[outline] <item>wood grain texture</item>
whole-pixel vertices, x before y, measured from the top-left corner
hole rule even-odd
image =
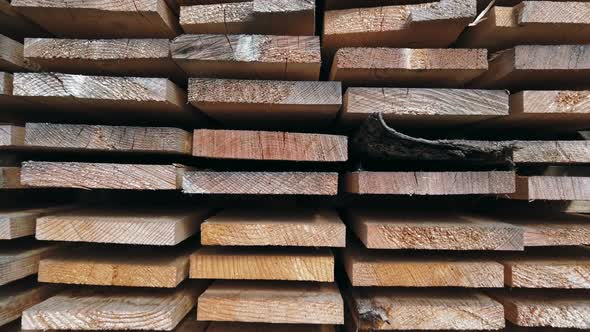
[[[423,47],[446,48],[455,41],[463,30],[476,16],[476,5],[475,1],[455,0],[441,0],[432,3],[347,9],[326,11],[324,15],[323,40],[323,47],[334,51],[344,47],[408,47],[419,48]]]
[[[590,220],[590,216],[581,214],[569,213],[562,213],[558,214],[553,214],[542,216],[532,216],[509,220],[506,221],[524,228],[524,242],[526,247],[547,246],[574,246],[586,244],[590,244],[590,228],[588,227]]]
[[[398,48],[341,48],[335,54],[330,74],[330,80],[341,81],[347,86],[380,86],[393,85],[409,87],[422,87],[455,88],[462,87],[488,70],[487,55],[487,50],[483,49],[420,49]]]
[[[321,62],[319,37],[311,36],[241,35],[205,34],[201,35],[182,35],[173,40],[171,46],[172,57],[189,76],[202,77],[265,79],[288,80],[319,80],[320,62]]]
[[[246,323],[224,322],[211,322],[208,327],[207,332],[273,332],[277,331],[282,332],[335,332],[336,330],[335,326],[331,325],[294,324],[283,324],[261,323]]]
[[[515,192],[515,172],[507,171],[471,172],[379,172],[359,171],[348,173],[344,176],[344,190],[349,193],[360,194],[419,195],[459,195],[482,194],[506,194]]]
[[[201,225],[201,244],[206,245],[237,246],[275,246],[318,247],[345,247],[346,227],[335,211],[329,210],[297,209],[291,210],[287,213],[281,210],[273,209],[226,209],[204,221]]]
[[[590,302],[584,293],[577,294],[565,293],[566,294],[551,293],[545,290],[541,293],[536,292],[533,290],[514,290],[510,292],[500,292],[493,294],[494,298],[501,302],[504,306],[506,320],[518,326],[531,327],[576,328],[579,329],[586,329],[590,328]]]
[[[191,141],[193,136],[188,132],[179,128],[159,127],[106,126],[102,125],[78,125],[43,123],[27,123],[24,138],[25,145],[42,149],[64,151],[98,151],[140,153],[177,154],[190,154],[192,146]]]
[[[311,122],[321,124],[331,124],[336,118],[342,104],[341,82],[299,81],[238,80],[234,79],[189,78],[189,102],[207,115],[229,126],[243,126],[245,122],[248,126],[277,125],[285,126],[286,123],[302,123],[307,124]]]
[[[193,148],[192,155],[198,157],[225,159],[262,160],[301,161],[316,162],[343,162],[348,160],[348,141],[346,136],[338,135],[281,132],[259,131],[222,130],[196,129],[193,135]]]
[[[340,120],[342,124],[358,125],[371,114],[377,112],[382,112],[385,120],[398,126],[418,127],[429,126],[451,126],[476,122],[509,114],[509,96],[506,91],[496,90],[427,89],[405,88],[352,88],[348,88],[344,96],[343,108]]]
[[[24,127],[16,125],[6,124],[0,124],[0,148],[17,147],[22,146],[24,142],[24,133],[25,135]]]
[[[590,45],[559,45],[555,46],[533,45],[522,45],[494,54],[491,58],[488,71],[469,84],[470,87],[479,88],[532,89],[545,89],[554,88],[561,89],[585,87],[590,81],[588,74],[590,71]]]
[[[474,215],[450,213],[442,211],[424,212],[416,212],[352,210],[347,215],[348,222],[360,240],[364,243],[367,248],[376,249],[410,249],[433,250],[467,250],[522,251],[524,247],[524,230],[520,227],[493,218]]]
[[[27,70],[28,67],[23,57],[23,44],[10,38],[0,34],[0,71],[6,71],[11,72]]]
[[[0,327],[12,321],[19,319],[23,311],[45,300],[56,292],[59,288],[54,285],[39,284],[30,279],[25,279],[4,287],[0,288]]]
[[[355,243],[346,248],[343,253],[343,263],[352,287],[457,287],[480,288],[500,288],[504,286],[504,269],[502,265],[490,259],[445,255],[434,255],[417,252],[402,254],[393,252],[389,253],[373,250],[368,250]]]
[[[26,38],[24,42],[24,58],[33,61],[47,71],[75,74],[163,77],[181,78],[185,76],[171,58],[169,39],[67,39],[45,38]]]
[[[16,40],[21,40],[25,37],[41,37],[46,36],[49,34],[37,25],[33,23],[22,15],[12,6],[8,0],[0,0],[0,31],[5,35]]]
[[[356,327],[360,330],[457,330],[499,330],[505,327],[504,312],[501,304],[481,293],[468,290],[412,289],[378,288],[357,288],[352,290],[347,299],[350,306]]]
[[[252,1],[229,1],[225,3],[204,5],[186,6],[181,7],[180,16],[180,23],[185,33],[204,34],[262,34],[302,36],[315,34],[315,2],[311,0],[254,0]]]
[[[334,9],[357,8],[372,7],[394,5],[400,5],[418,3],[427,2],[431,2],[426,0],[324,0],[325,9]]]
[[[590,163],[590,141],[520,141],[515,144],[517,148],[513,153],[513,161],[516,163],[552,163],[575,164]]]
[[[27,101],[40,104],[46,107],[62,111],[72,112],[79,116],[105,120],[115,115],[119,117],[132,117],[136,122],[138,118],[169,120],[191,120],[197,115],[191,107],[187,104],[186,93],[172,82],[163,78],[125,77],[90,76],[53,73],[15,73],[14,78],[13,94]]]
[[[87,209],[81,209],[49,215],[37,219],[36,238],[41,240],[77,242],[87,242],[110,243],[145,245],[173,246],[183,241],[198,232],[200,223],[211,214],[209,209],[197,207],[192,211],[186,211],[182,210],[172,211],[153,208],[147,208],[141,211],[130,209],[119,210]]]
[[[96,0],[52,1],[38,0],[13,0],[11,4],[27,17],[54,35],[62,37],[87,38],[174,38],[181,30],[177,19],[165,0],[125,0],[116,2]]]
[[[194,171],[186,171],[183,176],[182,183],[182,188],[184,193],[195,194],[239,194],[262,195],[336,195],[338,190],[338,174],[327,172],[232,172]]]
[[[0,285],[4,285],[11,282],[37,273],[40,259],[57,248],[55,245],[47,244],[36,244],[31,242],[29,243],[16,244],[11,247],[4,247],[0,249]]]
[[[59,188],[141,190],[180,190],[180,181],[182,174],[182,167],[177,165],[150,165],[128,164],[91,163],[69,162],[43,162],[31,161],[22,163],[21,174],[21,181],[23,185],[34,187]]]
[[[502,259],[501,262],[504,266],[505,270],[505,282],[508,287],[531,288],[547,288],[570,289],[590,289],[590,249],[583,247],[574,247],[573,249],[556,252],[546,250],[527,252],[516,255],[512,255]]]
[[[81,245],[68,250],[56,252],[42,259],[39,263],[38,279],[40,282],[83,285],[142,287],[173,288],[177,286],[188,277],[189,267],[189,251],[185,248],[166,248],[134,247],[123,248],[113,247],[101,247],[94,245]],[[121,255],[121,249],[125,249],[125,256]]]
[[[189,311],[195,306],[201,285],[186,285],[172,289],[89,288],[73,289],[68,289],[53,297],[24,311],[22,317],[22,328],[28,330],[125,330],[129,329],[140,330],[151,330],[168,331],[174,329]]]
[[[0,210],[0,240],[10,240],[33,235],[35,234],[36,223],[36,219],[45,215],[55,212],[57,210],[53,208],[15,209],[14,208],[5,208]]]
[[[327,284],[323,283],[257,282],[216,281],[199,297],[197,311],[197,320],[244,322],[303,324],[343,324],[344,316],[343,300],[337,287],[332,283]]]
[[[513,199],[532,200],[590,200],[590,177],[566,176],[516,176],[516,192],[508,196]]]
[[[21,167],[0,167],[0,189],[20,189],[24,187],[21,181]]]
[[[250,249],[221,247],[202,247],[190,256],[190,277],[196,279],[222,279],[245,280],[281,280],[327,282],[334,282],[334,256],[328,248],[318,249],[278,249],[266,250],[262,248],[254,248]]]
[[[523,1],[513,7],[501,7],[497,5],[492,8],[477,25],[468,28],[462,36],[458,44],[462,47],[488,48],[495,51],[509,48],[519,45],[547,45],[570,44],[590,44],[590,3],[586,2],[538,1]]]

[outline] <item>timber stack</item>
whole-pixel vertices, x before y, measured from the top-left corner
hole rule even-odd
[[[590,1],[479,0],[144,0],[94,1],[0,0],[0,324],[3,331],[76,331],[125,330],[215,332],[246,331],[370,331],[393,330],[534,331],[590,330],[590,13]]]

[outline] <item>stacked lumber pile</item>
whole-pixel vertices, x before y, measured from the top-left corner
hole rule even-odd
[[[470,0],[150,0],[90,1],[0,0],[0,328],[12,331],[64,330],[71,331],[130,330],[212,332],[245,331],[499,330],[590,329],[590,113],[590,1]]]

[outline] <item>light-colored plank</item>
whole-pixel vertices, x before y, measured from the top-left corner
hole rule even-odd
[[[0,167],[0,189],[19,189],[23,187],[21,180],[21,168],[17,167]]]
[[[11,282],[37,273],[40,259],[48,254],[57,248],[55,245],[45,244],[41,244],[30,242],[26,242],[8,247],[0,248],[0,285],[4,285]]]
[[[40,104],[48,108],[63,111],[72,112],[79,117],[107,120],[112,116],[133,118],[136,122],[140,119],[158,119],[162,121],[173,120],[196,121],[198,114],[187,102],[186,93],[172,82],[164,78],[126,77],[91,76],[54,73],[15,73],[14,78],[13,94],[29,102]]]
[[[251,1],[227,1],[227,3],[189,6],[181,6],[180,17],[180,23],[185,33],[202,34],[264,34],[301,36],[315,34],[315,2],[311,0],[255,0]]]
[[[505,272],[505,282],[508,287],[531,288],[548,288],[571,289],[590,289],[590,249],[582,247],[574,247],[573,249],[567,250],[546,250],[534,251],[528,250],[521,254],[515,255],[511,255],[500,260],[504,266]]]
[[[335,211],[329,210],[297,209],[290,210],[287,214],[283,209],[266,209],[227,209],[209,218],[201,224],[201,244],[206,245],[237,246],[269,246],[324,247],[344,247],[346,242],[346,227]]]
[[[519,45],[547,45],[570,44],[590,44],[590,3],[586,2],[566,1],[522,1],[517,5],[510,7],[501,7],[497,5],[492,8],[477,25],[468,28],[457,44],[462,47],[473,47],[490,49],[495,51],[509,48]]]
[[[33,61],[46,71],[75,74],[99,75],[136,76],[167,77],[180,78],[185,76],[171,58],[170,49],[170,41],[166,39],[67,39],[45,38],[26,38],[24,42],[24,58]]]
[[[328,49],[335,50],[345,47],[408,47],[419,48],[424,47],[439,48],[445,48],[454,43],[463,30],[476,16],[476,1],[462,0],[441,0],[424,4],[386,6],[337,10],[330,10],[325,12],[324,19],[322,46]]]
[[[227,79],[189,78],[189,102],[203,112],[226,125],[234,127],[246,125],[250,127],[256,127],[272,125],[284,126],[291,123],[300,124],[316,123],[325,125],[330,124],[336,119],[342,103],[341,82],[247,80]]]
[[[25,134],[24,127],[16,125],[6,124],[0,124],[0,148],[4,148],[17,147],[24,145],[24,136]]]
[[[139,190],[176,190],[180,189],[183,167],[178,165],[150,165],[128,164],[91,163],[69,162],[44,162],[31,161],[22,163],[21,174],[21,184],[31,187],[61,188]]]
[[[367,248],[376,249],[410,249],[433,250],[504,250],[515,251],[524,249],[524,230],[520,227],[493,218],[458,214],[441,211],[425,212],[381,211],[353,210],[346,216],[353,230]]]
[[[302,324],[343,324],[344,316],[343,300],[337,287],[333,283],[327,284],[323,283],[261,282],[244,282],[216,281],[199,297],[197,311],[197,320],[214,321],[249,322]]]
[[[584,141],[581,140],[577,141],[520,141],[516,143],[516,149],[513,153],[513,161],[516,163],[542,163],[567,164],[590,163],[590,141]]]
[[[487,50],[483,49],[420,49],[398,48],[341,48],[335,54],[330,74],[330,80],[341,81],[347,86],[382,86],[393,85],[411,87],[422,87],[455,88],[462,87],[467,83],[484,73],[488,69]]]
[[[196,129],[193,135],[193,156],[209,158],[226,159],[291,161],[324,162],[342,162],[348,160],[348,141],[346,136],[338,135],[281,132],[259,131],[222,130]]]
[[[86,38],[173,38],[181,31],[178,20],[165,0],[143,0],[139,1],[129,0],[116,1],[86,0],[62,1],[28,0],[13,0],[11,4],[17,8],[20,12],[52,34],[63,37]]]
[[[5,72],[0,72],[0,106],[3,110],[2,115],[2,122],[21,123],[26,121],[31,114],[37,114],[32,111],[38,110],[38,106],[19,97],[13,95],[13,75]]]
[[[207,332],[336,332],[335,326],[331,325],[294,324],[283,324],[261,323],[246,323],[224,322],[211,322],[207,328]]]
[[[471,87],[480,88],[531,89],[538,88],[542,89],[553,88],[563,89],[572,88],[576,89],[586,86],[590,83],[589,75],[590,71],[590,45],[558,45],[554,46],[534,45],[520,45],[513,48],[492,55],[489,65],[489,70],[468,85]]]
[[[121,248],[100,247],[95,245],[84,245],[53,253],[42,259],[39,263],[38,278],[39,282],[85,285],[140,287],[175,288],[188,277],[189,267],[189,250],[185,248],[163,248],[137,247],[125,248],[125,255],[121,255]]]
[[[518,326],[537,327],[590,329],[590,301],[586,295],[582,293],[578,294],[566,293],[561,292],[555,293],[544,290],[540,293],[533,290],[513,290],[510,292],[499,292],[493,296],[504,305],[506,320]]]
[[[191,154],[192,138],[190,133],[182,129],[165,127],[143,127],[121,126],[87,125],[56,124],[48,123],[27,123],[24,138],[25,145],[33,147],[51,150],[68,151],[102,151],[115,152],[156,153]]]
[[[54,285],[38,284],[34,281],[30,279],[25,279],[4,287],[0,288],[0,326],[4,325],[20,318],[23,311],[43,301],[54,294],[59,288]]]
[[[184,193],[195,194],[239,194],[262,195],[336,195],[338,190],[338,174],[329,172],[232,172],[194,171],[185,171],[182,180],[182,188]]]
[[[29,62],[25,61],[23,54],[23,44],[8,37],[4,35],[0,34],[0,71],[6,71],[10,72],[21,71],[27,71],[35,67]]]
[[[73,289],[66,290],[51,298],[24,311],[22,317],[22,328],[27,330],[151,330],[168,331],[174,329],[196,303],[197,297],[205,286],[201,285],[186,285],[172,289],[89,288]]]
[[[194,211],[179,210],[175,211],[147,208],[140,211],[131,208],[115,210],[91,209],[81,209],[58,213],[37,219],[36,238],[40,240],[78,242],[87,242],[110,243],[145,245],[173,246],[183,241],[198,232],[200,223],[210,214],[210,209],[195,207]]]
[[[590,216],[588,215],[565,213],[560,214],[548,214],[541,216],[526,216],[519,218],[504,218],[505,221],[523,227],[524,231],[524,243],[526,247],[545,246],[573,246],[586,244],[590,244]]]
[[[318,80],[320,69],[320,42],[318,36],[293,36],[205,34],[201,35],[182,35],[173,40],[171,46],[172,57],[189,76],[202,77],[265,79],[288,80]]]
[[[515,192],[515,173],[511,171],[452,172],[380,172],[358,171],[345,174],[344,190],[349,193],[360,194],[419,195],[459,195],[482,194],[506,194]]]
[[[334,257],[330,249],[276,249],[254,248],[250,249],[221,247],[202,247],[190,256],[190,277],[196,279],[223,279],[246,280],[280,280],[303,281],[334,282]]]
[[[377,112],[382,112],[385,120],[397,126],[417,127],[432,126],[451,126],[476,122],[509,114],[509,96],[506,91],[496,90],[429,89],[402,88],[348,88],[344,96],[343,109],[340,120],[345,124],[358,125],[371,114]]]
[[[505,327],[504,312],[501,304],[480,293],[469,290],[403,289],[387,288],[355,288],[347,299],[349,303],[355,325],[360,330],[499,330]]]
[[[364,248],[355,241],[344,250],[342,260],[349,279],[353,287],[368,287],[372,286],[385,287],[457,287],[480,288],[500,288],[504,286],[504,269],[502,265],[490,259],[481,258],[465,257],[459,255],[451,256],[446,254],[440,255],[423,254],[419,252],[400,254],[393,252],[383,252]]]
[[[35,233],[36,219],[42,216],[55,212],[56,208],[21,209],[15,209],[13,208],[9,209],[5,208],[5,209],[0,210],[0,240],[9,240],[34,235]]]
[[[324,4],[326,9],[336,9],[355,8],[374,7],[378,6],[399,5],[415,3],[430,2],[429,0],[324,0]]]
[[[570,176],[516,176],[516,192],[508,196],[513,199],[532,200],[590,200],[590,177]]]

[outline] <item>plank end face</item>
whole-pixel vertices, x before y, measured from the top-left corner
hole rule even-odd
[[[332,283],[324,283],[260,282],[216,281],[199,297],[197,311],[197,320],[202,321],[227,321],[261,323],[316,324],[339,325],[344,323],[344,307],[342,298],[336,285]]]
[[[333,196],[337,194],[338,188],[338,173],[318,172],[216,172],[188,171],[183,174],[182,184],[183,192],[190,194],[239,194],[262,195],[322,195]]]
[[[467,172],[366,172],[362,171],[345,174],[345,190],[350,193],[359,194],[380,194],[403,195],[461,195],[484,194],[509,194],[515,192],[515,173],[511,171]]]

